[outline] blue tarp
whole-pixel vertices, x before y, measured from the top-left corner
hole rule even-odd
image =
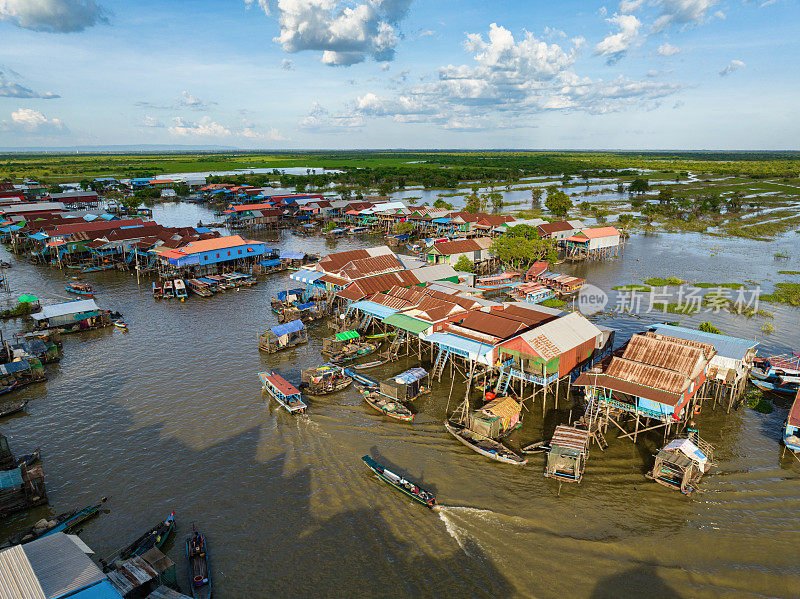
[[[299,260],[304,259],[306,255],[304,252],[281,252],[280,259]]]
[[[275,295],[279,301],[287,301],[287,296],[301,296],[304,290],[299,288],[297,289],[291,289],[287,291],[280,291]]]
[[[453,219],[447,218],[436,218],[431,220],[433,223],[442,224],[446,224],[450,223]]]
[[[272,327],[271,330],[278,337],[303,330],[305,327],[304,323],[298,319],[290,322]]]
[[[269,260],[264,260],[257,263],[263,267],[270,267],[279,266],[282,262],[278,259],[273,259]]]
[[[365,313],[382,320],[398,312],[398,309],[388,307],[378,303],[366,300],[363,301],[355,302],[350,307],[358,309]]]
[[[422,368],[418,367],[415,367],[394,377],[393,377],[396,382],[408,385],[413,383],[427,376],[428,372]]]
[[[304,310],[312,307],[315,306],[316,302],[308,302],[306,303],[300,304],[296,304],[296,308],[300,310]]]
[[[28,370],[30,367],[29,363],[25,360],[16,361],[0,365],[0,374],[9,374],[26,370]]]
[[[308,215],[301,214],[294,216],[299,220],[309,220],[310,218],[310,216]]]
[[[108,579],[106,579],[69,596],[73,599],[119,599],[120,595],[116,590]]]
[[[195,227],[195,230],[199,233],[209,233],[213,231],[210,228],[206,227]]]
[[[91,222],[99,218],[96,214],[87,214],[83,216],[83,220],[88,221],[86,222]]]
[[[401,241],[402,241],[406,240],[410,238],[410,234],[404,234],[400,235],[394,235],[395,238]]]
[[[290,279],[309,285],[313,285],[315,281],[327,273],[305,269],[300,269],[300,270],[290,273]]]
[[[28,236],[29,238],[41,241],[45,240],[49,237],[44,233],[43,232],[39,232]]]

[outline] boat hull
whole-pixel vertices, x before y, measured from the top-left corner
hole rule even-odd
[[[445,421],[445,428],[458,440],[464,445],[483,456],[496,461],[517,466],[523,466],[527,463],[527,459],[521,458],[506,448],[502,444],[492,441],[491,443],[497,446],[515,457],[506,457],[494,451],[487,450],[480,447],[461,435],[466,428],[461,426]]]
[[[366,456],[365,455],[362,459],[370,470],[377,475],[380,479],[409,497],[416,502],[432,510],[436,505],[436,499],[434,495],[411,482],[399,477],[392,472],[390,476],[386,474],[387,470]],[[406,486],[402,484],[403,481],[412,486],[411,490]],[[418,493],[413,493],[413,488],[418,488]],[[391,476],[395,477],[399,480],[395,481]],[[425,493],[420,496],[419,492]]]
[[[751,380],[752,384],[762,391],[769,392],[781,395],[794,396],[798,391],[798,387],[795,385],[781,386],[765,380]]]

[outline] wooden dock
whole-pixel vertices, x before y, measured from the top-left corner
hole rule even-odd
[[[304,413],[308,406],[302,401],[300,391],[279,375],[269,372],[261,372],[258,376],[262,382],[262,387],[283,407],[290,413]]]

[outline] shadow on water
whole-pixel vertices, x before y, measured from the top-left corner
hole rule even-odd
[[[591,599],[616,599],[620,597],[647,597],[653,599],[677,599],[682,596],[674,590],[660,578],[654,567],[646,564],[635,568],[603,578],[597,584],[590,595]]]

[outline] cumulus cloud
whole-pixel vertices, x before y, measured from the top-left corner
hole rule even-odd
[[[607,64],[614,64],[624,57],[631,46],[637,43],[641,25],[641,21],[636,16],[627,14],[617,14],[606,20],[613,25],[616,25],[619,29],[618,33],[610,34],[597,44],[595,48],[594,54],[605,56]]]
[[[172,135],[187,137],[228,137],[232,135],[231,131],[225,127],[214,121],[209,117],[203,117],[197,122],[189,121],[183,117],[174,117],[168,130]]]
[[[5,120],[0,122],[0,130],[19,133],[42,135],[64,134],[68,132],[67,128],[59,118],[48,118],[42,113],[32,109],[24,108],[20,108],[16,111],[11,113],[10,120]]]
[[[52,92],[37,92],[12,81],[0,70],[0,97],[21,98],[28,99],[28,98],[51,99],[59,98],[60,96]]]
[[[669,57],[677,54],[681,52],[681,49],[667,42],[663,44],[658,47],[657,53],[661,56]]]
[[[19,27],[36,31],[62,33],[77,32],[101,23],[108,23],[109,16],[108,11],[94,0],[0,0],[0,20],[9,22]]]
[[[184,90],[178,103],[179,107],[192,109],[193,110],[207,110],[210,106],[218,103],[211,101],[206,101],[194,96],[187,91]]]
[[[728,65],[719,72],[719,76],[726,76],[738,70],[742,69],[746,66],[744,62],[737,59],[733,59]]]
[[[660,16],[654,22],[652,29],[654,33],[662,32],[674,26],[683,26],[703,23],[707,19],[709,11],[718,3],[717,0],[656,0],[655,4],[660,8],[661,12]]]
[[[576,37],[571,48],[547,43],[526,32],[516,40],[508,29],[492,24],[488,37],[478,34],[468,34],[463,47],[473,55],[471,64],[441,66],[433,79],[427,77],[414,84],[404,83],[396,92],[383,95],[371,92],[361,95],[345,105],[339,113],[333,113],[316,103],[299,125],[307,129],[336,131],[363,126],[368,119],[391,119],[396,122],[432,124],[443,129],[464,131],[535,126],[534,115],[552,111],[602,113],[633,109],[650,109],[659,105],[662,99],[683,89],[679,84],[663,81],[645,80],[639,81],[621,77],[613,80],[593,79],[579,76],[572,69],[584,40]]]
[[[620,13],[627,14],[640,10],[644,4],[645,0],[621,0],[618,6],[618,10]]]
[[[365,61],[369,57],[379,62],[393,60],[398,38],[396,28],[401,20],[407,15],[411,0],[362,0],[354,3],[346,0],[244,0],[248,6],[257,5],[268,15],[277,19],[281,33],[274,39],[286,52],[293,53],[304,51],[320,51],[322,62],[330,66],[347,66]]]
[[[291,71],[295,70],[295,62],[289,59],[283,59],[281,62],[281,69],[289,71]]]

